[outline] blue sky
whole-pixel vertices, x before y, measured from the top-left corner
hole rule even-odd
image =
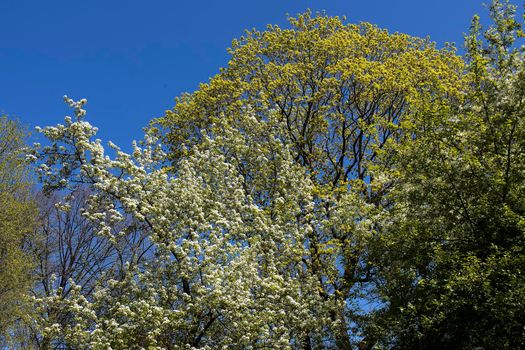
[[[186,91],[193,91],[228,62],[226,50],[232,39],[241,35],[246,28],[262,29],[269,23],[286,26],[286,14],[294,15],[309,8],[313,11],[324,10],[330,15],[346,15],[349,22],[368,21],[393,31],[398,31],[418,36],[428,36],[440,46],[447,41],[462,44],[462,34],[467,31],[473,14],[487,12],[481,0],[441,0],[437,1],[407,0],[282,0],[251,1],[229,0],[218,1],[136,0],[50,1],[0,0],[2,27],[0,34],[0,113],[16,116],[31,128],[59,123],[69,111],[62,102],[62,96],[66,94],[76,99],[87,98],[88,121],[100,128],[99,137],[105,141],[111,140],[127,149],[131,140],[141,138],[141,130],[152,118],[160,116],[173,106],[175,97]]]

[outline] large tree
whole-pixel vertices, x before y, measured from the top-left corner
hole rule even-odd
[[[290,20],[289,30],[270,25],[266,31],[252,31],[234,41],[228,66],[197,91],[179,98],[174,108],[152,125],[168,146],[173,169],[177,169],[179,159],[198,147],[205,134],[219,139],[233,128],[245,138],[245,146],[224,145],[226,158],[234,164],[242,177],[246,194],[253,196],[261,207],[272,208],[280,193],[273,191],[273,174],[264,157],[270,145],[267,139],[278,138],[289,148],[295,162],[305,170],[311,181],[315,206],[314,215],[316,223],[304,238],[308,253],[303,262],[305,268],[319,280],[321,297],[335,300],[339,307],[330,317],[340,326],[333,334],[338,348],[349,349],[360,331],[356,325],[362,318],[363,295],[372,296],[370,287],[375,279],[375,267],[368,263],[373,243],[379,233],[379,225],[371,224],[367,231],[355,230],[356,223],[368,223],[389,204],[385,196],[391,183],[380,174],[393,166],[392,149],[411,127],[421,99],[457,98],[464,82],[462,61],[451,47],[439,51],[431,41],[397,33],[392,34],[369,23],[347,24],[339,18],[306,12]],[[248,110],[265,130],[261,137],[252,133],[243,115]],[[349,209],[348,198],[354,199]]]

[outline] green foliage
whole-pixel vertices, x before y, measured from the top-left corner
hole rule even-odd
[[[525,251],[525,59],[519,43],[522,25],[514,19],[514,6],[494,0],[490,8],[493,25],[485,31],[481,30],[478,17],[474,17],[471,33],[466,37],[468,86],[460,100],[419,100],[420,107],[412,129],[417,136],[402,142],[397,150],[398,165],[392,178],[397,185],[391,200],[397,203],[391,214],[390,233],[383,237],[384,244],[377,262],[385,279],[382,288],[389,304],[388,312],[390,319],[385,325],[397,348],[452,348],[515,349],[525,345],[525,284],[524,273]]]
[[[24,296],[31,284],[31,259],[23,250],[24,241],[33,231],[33,220],[36,215],[35,209],[28,196],[30,183],[28,175],[28,168],[23,158],[22,147],[24,147],[25,132],[19,123],[6,117],[0,117],[0,282],[0,338],[6,340],[13,324],[27,313],[24,303]]]

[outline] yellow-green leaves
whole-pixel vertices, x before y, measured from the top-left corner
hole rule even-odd
[[[23,157],[22,149],[25,145],[25,132],[19,123],[6,117],[0,117],[0,282],[0,340],[9,335],[15,321],[25,317],[28,313],[26,302],[27,293],[32,281],[31,270],[33,261],[24,249],[24,242],[32,235],[34,228],[34,220],[36,216],[36,209],[29,198],[28,194],[30,184],[29,169]]]
[[[395,136],[395,128],[422,94],[453,95],[458,93],[461,76],[461,60],[449,49],[439,50],[428,40],[397,33],[392,34],[369,23],[346,24],[340,18],[306,12],[290,19],[290,28],[268,27],[266,31],[248,31],[245,36],[233,42],[230,52],[232,56],[228,66],[197,91],[178,100],[173,110],[155,122],[171,150],[170,156],[176,161],[181,147],[199,142],[201,129],[217,135],[221,133],[214,121],[218,118],[225,119],[230,124],[242,129],[238,119],[239,111],[250,106],[259,120],[268,120],[274,110],[282,123],[278,132],[292,148],[299,162],[321,183],[330,183],[336,187],[353,178],[365,178],[367,174],[365,162],[377,160],[373,147],[382,148],[387,139]]]

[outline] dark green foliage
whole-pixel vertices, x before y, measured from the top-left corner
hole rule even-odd
[[[389,336],[391,347],[401,349],[516,349],[525,346],[525,64],[523,52],[520,48],[521,24],[514,20],[514,6],[494,1],[490,8],[494,24],[486,32],[481,31],[478,17],[474,18],[471,34],[466,38],[467,58],[467,87],[461,100],[422,101],[413,126],[417,136],[400,145],[398,150],[399,166],[395,180],[397,188],[392,196],[397,204],[386,236],[377,262],[383,277],[380,287],[389,306],[375,331],[382,328]]]

